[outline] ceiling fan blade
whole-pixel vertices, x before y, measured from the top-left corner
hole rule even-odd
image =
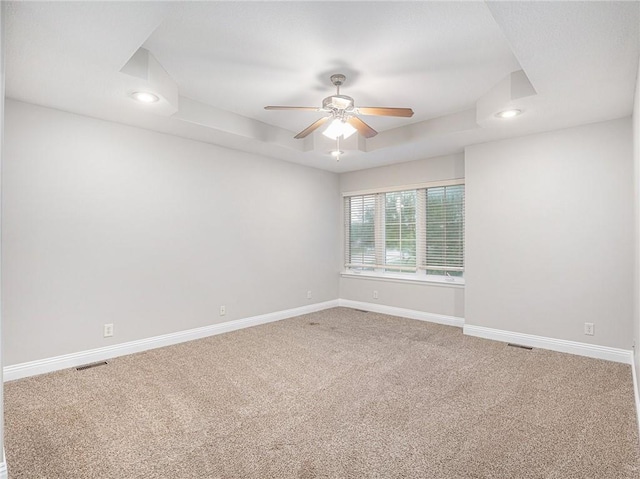
[[[402,108],[380,107],[358,107],[357,109],[359,114],[366,115],[384,116],[407,117],[412,117],[414,113],[411,108]]]
[[[321,109],[317,107],[306,107],[284,106],[265,106],[264,109],[267,110],[292,110],[313,111],[318,111]]]
[[[363,121],[357,117],[350,117],[347,121],[350,125],[354,127],[360,134],[366,138],[371,138],[379,133],[372,128]]]
[[[329,117],[323,117],[318,120],[305,129],[299,133],[293,138],[297,139],[301,139],[304,138],[310,134],[312,132],[321,126],[328,120],[331,118]]]

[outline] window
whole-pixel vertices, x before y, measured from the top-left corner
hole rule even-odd
[[[454,277],[462,277],[464,270],[464,185],[459,180],[431,186],[427,185],[417,188],[383,192],[367,192],[363,194],[345,194],[345,269],[352,272],[370,272],[377,275],[398,274],[416,279],[440,278],[454,281]]]
[[[347,236],[348,238],[349,261],[348,267],[353,266],[366,269],[374,269],[376,264],[375,245],[375,232],[374,228],[375,204],[376,199],[374,195],[364,195],[355,197],[349,199],[349,210],[348,217],[350,220],[348,225],[349,231]]]
[[[416,190],[394,192],[385,194],[384,235],[385,254],[384,259],[385,271],[416,271]]]
[[[427,274],[462,276],[464,269],[464,185],[455,185],[430,188],[425,189],[426,199],[425,215],[426,219],[426,244],[424,260],[424,264]]]

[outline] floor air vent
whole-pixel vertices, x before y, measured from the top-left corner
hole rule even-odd
[[[532,350],[534,348],[527,346],[512,343],[508,343],[508,347],[509,346],[522,349],[528,350]]]
[[[81,371],[92,368],[100,366],[107,365],[108,363],[107,361],[104,361],[100,362],[92,363],[80,366],[76,368],[77,371]]]
[[[364,313],[368,313],[369,311],[364,310],[360,309],[355,309],[354,307],[354,310],[360,312]]]

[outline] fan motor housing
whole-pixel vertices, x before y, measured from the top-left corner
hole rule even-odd
[[[334,95],[324,99],[322,104],[324,110],[341,110],[352,111],[354,108],[354,102],[353,98],[345,95]]]

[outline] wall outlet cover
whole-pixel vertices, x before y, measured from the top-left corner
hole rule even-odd
[[[114,333],[114,327],[113,323],[107,323],[109,324],[104,324],[103,331],[103,336],[106,337],[112,337]]]

